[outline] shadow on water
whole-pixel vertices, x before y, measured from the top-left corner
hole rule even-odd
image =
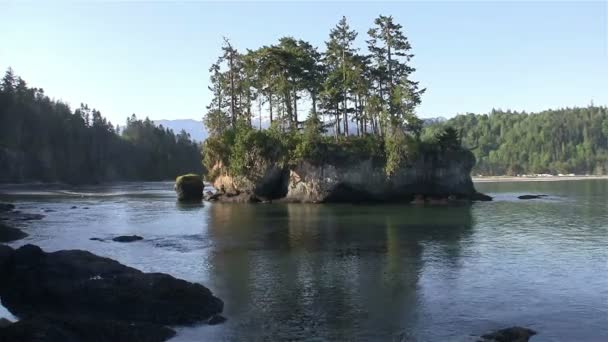
[[[235,205],[213,204],[210,209],[209,234],[217,243],[212,256],[212,277],[219,296],[226,300],[226,313],[232,320],[220,333],[223,338],[245,338],[252,336],[299,339],[309,337],[312,330],[318,338],[335,340],[370,339],[389,339],[414,329],[420,319],[416,304],[420,301],[419,279],[425,271],[427,259],[434,262],[438,259],[457,269],[462,240],[471,234],[473,221],[470,206],[454,207],[369,206],[288,204],[284,205]],[[427,249],[432,249],[433,258],[427,256]]]

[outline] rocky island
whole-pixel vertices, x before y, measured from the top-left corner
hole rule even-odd
[[[260,131],[244,128],[234,136],[234,141],[225,142],[226,137],[208,139],[203,149],[204,163],[207,169],[206,178],[219,191],[206,199],[228,202],[256,202],[277,201],[312,203],[343,202],[353,203],[370,202],[384,202],[445,203],[453,201],[492,200],[489,196],[478,193],[475,189],[470,174],[476,160],[470,151],[460,146],[457,134],[448,129],[432,141],[419,141],[402,134],[401,148],[391,151],[386,139],[373,136],[355,137],[337,140],[330,137],[316,136],[305,133],[284,133],[277,131]]]
[[[416,116],[416,110],[426,90],[413,80],[412,47],[400,24],[391,16],[379,15],[368,33],[369,55],[362,55],[354,45],[357,35],[344,16],[331,31],[323,53],[310,43],[290,37],[282,37],[277,43],[241,52],[225,38],[221,54],[209,70],[212,96],[204,121],[209,134],[202,148],[205,177],[219,192],[206,198],[228,202],[256,202],[277,201],[317,203],[322,202],[389,202],[444,203],[460,200],[490,200],[475,191],[470,175],[475,159],[472,153],[461,145],[459,132],[449,126],[432,134],[424,134],[425,122]],[[265,126],[261,121],[261,117],[270,118]],[[181,197],[185,190],[176,188]],[[309,111],[302,116],[302,107]]]

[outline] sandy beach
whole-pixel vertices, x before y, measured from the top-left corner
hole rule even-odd
[[[596,176],[590,176],[578,175],[576,176],[528,176],[524,177],[508,176],[496,176],[476,177],[472,177],[473,181],[477,183],[492,182],[534,182],[557,181],[566,181],[585,180],[604,179],[608,179],[608,175]]]

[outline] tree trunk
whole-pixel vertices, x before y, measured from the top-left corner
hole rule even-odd
[[[340,117],[339,106],[337,103],[336,106],[335,111],[336,109],[335,116],[335,131],[336,137],[337,139],[338,135],[341,135],[340,124]]]
[[[297,101],[297,92],[295,88],[294,87],[293,95],[294,111],[293,109],[294,113],[295,128],[297,129],[298,127],[298,120]]]
[[[287,113],[287,117],[289,124],[291,128],[293,124],[293,112],[291,99],[291,95],[289,90],[284,91],[284,104],[286,107]]]
[[[235,87],[234,80],[234,73],[233,58],[234,57],[230,56],[229,61],[230,73],[231,95],[231,113],[232,125],[234,129],[236,126],[236,114],[235,110],[236,104]]]
[[[312,111],[314,118],[317,118],[316,103],[316,93],[313,91],[311,91],[310,94],[311,94],[312,104]]]
[[[273,121],[273,107],[272,98],[272,94],[271,92],[268,98],[269,98],[269,107],[270,121],[271,125]]]

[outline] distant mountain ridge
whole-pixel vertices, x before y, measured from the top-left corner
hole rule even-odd
[[[207,137],[208,133],[202,121],[195,120],[191,119],[176,119],[174,120],[154,120],[154,123],[159,126],[161,125],[166,128],[173,130],[177,134],[182,130],[186,131],[190,135],[192,139],[198,142],[204,141]]]

